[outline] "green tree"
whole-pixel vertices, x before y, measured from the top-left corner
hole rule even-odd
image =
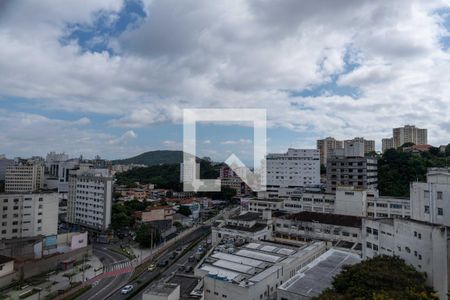
[[[111,228],[115,230],[125,227],[131,226],[132,218],[130,214],[131,213],[130,211],[125,205],[121,204],[115,204],[112,206],[111,219]]]
[[[136,232],[136,236],[135,241],[139,243],[141,247],[148,248],[152,246],[157,245],[161,239],[161,234],[158,228],[155,227],[149,224],[147,224],[143,223]]]
[[[438,298],[432,289],[426,283],[426,277],[425,273],[418,272],[411,265],[407,265],[401,258],[388,256],[378,256],[373,258],[352,266],[344,266],[343,271],[333,279],[332,287],[326,290],[316,298],[317,300],[332,299],[409,299],[437,300]]]
[[[445,149],[445,154],[446,156],[450,156],[450,144],[447,144],[447,145]]]
[[[189,207],[185,206],[180,206],[179,210],[178,208],[178,213],[179,213],[185,216],[189,216],[192,215],[192,212]]]

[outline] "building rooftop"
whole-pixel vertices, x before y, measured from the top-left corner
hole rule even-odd
[[[178,286],[178,284],[172,283],[165,283],[163,284],[159,284],[153,285],[148,289],[144,292],[144,293],[148,295],[167,296],[171,294]]]
[[[361,258],[357,254],[334,249],[330,249],[313,261],[304,267],[293,277],[280,286],[279,289],[287,291],[298,295],[304,297],[312,298],[318,296],[322,291],[331,286],[334,277],[341,272],[344,265],[352,265],[360,262]]]
[[[199,271],[203,271],[208,276],[218,280],[228,281],[231,284],[236,284],[243,287],[250,286],[259,282],[274,272],[282,268],[283,264],[289,264],[291,260],[301,256],[311,251],[316,251],[320,245],[323,247],[323,242],[316,243],[300,248],[278,243],[266,242],[259,241],[246,244],[238,248],[233,244],[226,244],[218,245],[214,250],[204,261],[198,268]]]
[[[248,212],[243,214],[233,217],[228,218],[231,220],[247,221],[250,221],[257,220],[261,218],[261,214],[259,213],[252,212]]]
[[[265,224],[257,223],[250,227],[233,225],[228,224],[220,228],[243,231],[250,232],[255,232],[263,230],[268,226]]]
[[[361,227],[362,222],[360,217],[334,214],[313,212],[303,211],[298,213],[287,215],[280,218],[308,222],[314,222],[335,225],[351,227]]]
[[[178,274],[173,275],[168,281],[168,283],[175,284],[180,286],[180,300],[197,299],[201,298],[199,296],[191,295],[193,294],[197,294],[195,290],[201,280],[200,278],[194,277],[190,275]]]
[[[1,255],[0,256],[0,264],[6,263],[7,262],[14,261],[14,259],[13,258]]]

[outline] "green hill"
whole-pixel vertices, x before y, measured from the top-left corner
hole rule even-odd
[[[152,166],[164,164],[180,164],[183,160],[183,151],[159,150],[155,151],[149,151],[133,157],[125,159],[117,160],[112,161],[113,164],[143,164],[148,166]]]

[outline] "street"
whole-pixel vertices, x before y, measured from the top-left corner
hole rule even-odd
[[[95,283],[94,283],[92,288],[88,291],[79,297],[77,299],[84,300],[89,300],[104,299],[116,289],[122,286],[127,282],[131,275],[131,273],[127,273],[112,277],[104,278]],[[107,249],[107,245],[103,244],[95,244],[93,250],[94,255],[104,262],[103,263],[106,269],[112,270],[117,266],[127,263],[128,259],[120,254],[114,252]]]
[[[192,242],[209,235],[212,229],[208,226],[205,226],[198,229],[177,242],[173,245],[161,256],[157,259],[158,262],[168,260],[171,265],[161,273],[161,268],[158,267],[157,269],[151,272],[145,271],[138,277],[134,280],[128,283],[134,285],[134,290],[143,289],[136,293],[138,294],[131,293],[128,295],[121,295],[120,290],[126,283],[119,286],[113,286],[117,289],[115,293],[111,295],[109,299],[117,300],[118,299],[141,299],[143,293],[147,287],[153,280],[158,279],[166,278],[178,269],[182,265],[187,265],[188,258],[194,254],[198,247],[195,247],[182,256],[175,259],[170,259],[171,253],[180,247],[182,247],[182,251],[188,247]],[[195,262],[191,265],[195,266]],[[161,277],[157,278],[159,274]]]

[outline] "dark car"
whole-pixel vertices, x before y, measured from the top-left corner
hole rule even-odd
[[[193,267],[191,266],[189,266],[185,268],[185,273],[189,273],[193,271]]]
[[[169,262],[167,261],[169,260],[164,260],[162,262],[161,260],[158,264],[158,267],[163,267],[167,266]]]
[[[172,252],[169,258],[172,259],[174,259],[177,255],[177,253],[176,252]]]
[[[183,265],[179,267],[178,269],[179,271],[183,271],[187,268]]]

